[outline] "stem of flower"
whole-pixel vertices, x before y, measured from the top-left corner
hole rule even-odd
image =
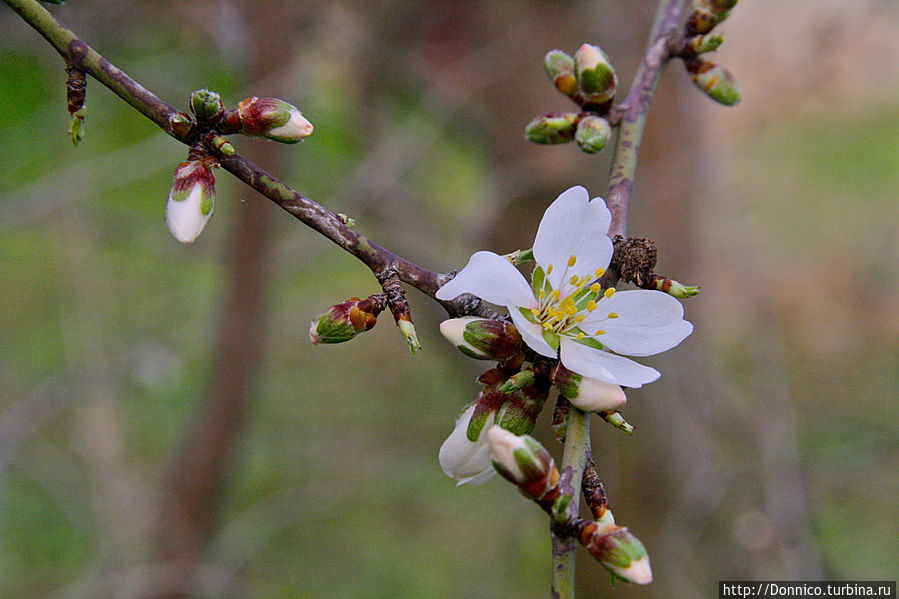
[[[561,484],[563,493],[573,498],[568,507],[568,514],[571,520],[577,519],[583,472],[587,464],[588,455],[590,455],[589,414],[570,405],[561,470],[562,475]],[[552,597],[560,599],[575,599],[575,560],[578,543],[575,538],[553,529],[552,534],[553,562],[552,587]]]

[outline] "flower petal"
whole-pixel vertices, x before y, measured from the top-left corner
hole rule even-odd
[[[673,348],[686,338],[693,331],[693,326],[690,322],[683,320],[683,308],[680,302],[671,296],[662,292],[646,290],[628,290],[615,293],[610,297],[600,299],[596,308],[584,322],[581,327],[592,333],[599,329],[605,330],[604,334],[597,337],[606,347],[618,353],[635,356],[649,356]],[[608,318],[609,313],[617,314],[617,318]]]
[[[493,304],[509,307],[522,306],[530,308],[536,306],[536,300],[526,279],[508,260],[492,252],[480,251],[472,255],[468,263],[456,276],[437,291],[436,298],[443,300],[451,300],[464,293],[471,293]]]
[[[628,387],[639,388],[644,384],[652,382],[660,377],[660,373],[654,369],[637,363],[627,358],[583,345],[570,338],[562,337],[559,357],[566,368],[581,375],[609,382]]]
[[[510,309],[510,315],[514,324],[521,335],[523,341],[532,349],[541,355],[552,358],[557,357],[557,351],[550,346],[545,340],[542,334],[543,329],[540,325],[530,322],[516,309]]]
[[[477,485],[487,481],[495,474],[490,455],[490,447],[487,439],[486,432],[492,425],[495,417],[495,413],[490,414],[476,442],[471,442],[467,437],[467,430],[476,405],[471,404],[463,413],[456,422],[454,430],[442,445],[439,452],[439,461],[445,473],[458,481],[458,485],[466,484]]]
[[[613,247],[608,235],[611,216],[602,197],[590,201],[588,191],[579,185],[565,191],[548,207],[538,228],[533,250],[536,262],[545,268],[553,264],[553,271],[547,277],[553,288],[557,289],[573,275],[582,276],[592,276],[597,269],[607,267],[611,259]],[[568,260],[573,255],[578,259],[573,267],[567,268]]]

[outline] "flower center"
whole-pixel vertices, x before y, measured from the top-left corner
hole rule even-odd
[[[597,308],[597,301],[600,296],[611,297],[615,292],[614,288],[603,290],[597,281],[606,271],[601,268],[595,271],[592,276],[567,276],[569,269],[576,264],[576,256],[570,256],[562,276],[563,284],[557,289],[552,289],[542,272],[535,271],[534,283],[538,307],[531,309],[531,313],[536,321],[543,326],[544,332],[574,337],[579,341],[587,335],[604,334],[603,330],[584,333],[579,327],[586,317]],[[546,275],[552,273],[554,266],[550,264],[546,270]],[[616,318],[618,314],[610,313],[608,318]]]

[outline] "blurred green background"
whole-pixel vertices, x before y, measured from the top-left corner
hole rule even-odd
[[[551,552],[545,516],[503,480],[457,489],[437,464],[437,452],[462,405],[476,396],[479,368],[439,338],[440,307],[412,289],[409,296],[424,351],[413,357],[389,319],[350,344],[312,347],[307,340],[308,321],[328,305],[380,290],[365,267],[223,172],[218,172],[216,214],[196,244],[182,247],[167,232],[162,215],[172,173],[186,151],[91,79],[87,89],[86,140],[75,150],[67,139],[63,63],[41,38],[5,6],[0,11],[0,592],[3,598],[138,597],[547,597]],[[886,1],[742,2],[722,28],[726,41],[717,55],[741,81],[744,103],[728,110],[694,90],[679,63],[670,64],[649,117],[628,233],[657,240],[662,273],[704,290],[684,306],[697,331],[677,350],[645,361],[664,372],[661,381],[630,394],[625,416],[638,427],[633,438],[595,420],[595,453],[616,517],[645,541],[657,580],[647,587],[610,586],[607,574],[583,554],[579,562],[579,597],[713,597],[721,579],[895,579],[899,570],[899,298],[896,273],[899,268],[899,5]],[[643,48],[654,8],[653,2],[313,2],[72,0],[50,10],[111,61],[181,110],[193,88],[219,90],[229,107],[249,95],[272,95],[296,103],[315,126],[313,137],[295,147],[238,138],[237,149],[326,207],[355,217],[359,231],[418,264],[440,272],[460,267],[478,248],[506,252],[529,246],[543,208],[571,184],[604,195],[610,151],[589,157],[574,148],[527,145],[522,128],[537,113],[571,108],[541,72],[544,52],[597,42],[609,53],[626,90]],[[546,413],[535,433],[559,456]]]

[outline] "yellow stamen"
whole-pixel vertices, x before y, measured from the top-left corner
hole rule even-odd
[[[544,289],[540,289],[539,293],[539,297],[541,300],[545,298],[546,294],[546,290]]]
[[[601,291],[601,287],[598,283],[594,283],[594,284],[590,286],[590,291],[597,294]]]
[[[576,261],[576,256],[572,255],[568,260],[568,266],[571,267],[575,265]]]
[[[543,326],[546,330],[550,330],[552,329],[552,325],[548,322],[544,322],[543,325]]]
[[[594,274],[596,278],[602,277],[605,273],[605,269],[601,268],[600,268],[596,270]]]
[[[529,311],[533,314],[531,315],[538,316],[540,312],[541,311],[537,308],[534,308]]]
[[[552,273],[553,269],[553,265],[551,264],[547,267],[546,271],[546,275],[548,275]]]
[[[604,298],[609,298],[613,296],[616,291],[614,287],[607,289],[604,293]]]
[[[575,275],[574,275],[570,278],[569,283],[574,286],[578,286],[579,280],[579,278]]]
[[[585,335],[583,332],[579,332],[576,337],[577,340],[581,340],[583,339]]]
[[[612,312],[608,314],[608,318],[613,319],[615,319],[619,317],[618,313]]]
[[[596,308],[596,302],[593,300],[589,300],[587,306],[587,311],[590,312],[594,311]]]
[[[555,289],[551,291],[550,295],[553,301],[558,301],[560,297],[560,291],[559,289]]]
[[[605,334],[606,331],[604,330],[598,330],[596,333],[596,335],[601,335]]]

